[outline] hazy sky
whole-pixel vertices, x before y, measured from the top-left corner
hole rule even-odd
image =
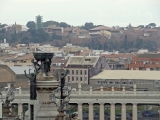
[[[110,27],[114,25],[126,26],[130,23],[134,26],[140,25],[141,24],[146,25],[152,22],[156,23],[159,27],[160,25],[160,0],[0,0],[0,23],[12,24],[16,21],[17,24],[25,24],[29,21],[35,21],[35,16],[39,14],[43,16],[43,21],[53,20],[55,21],[62,22],[66,22],[71,25],[82,25],[86,22],[92,22],[97,25],[103,25],[110,26]]]

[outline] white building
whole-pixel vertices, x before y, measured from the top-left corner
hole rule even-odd
[[[138,54],[141,54],[148,53],[148,49],[140,49],[138,52]]]
[[[6,49],[4,48],[9,47],[9,43],[6,43],[6,39],[4,39],[4,43],[0,43],[0,48],[2,49]]]

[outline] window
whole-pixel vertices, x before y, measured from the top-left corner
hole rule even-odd
[[[68,76],[68,83],[70,80],[70,76]]]
[[[74,81],[74,77],[72,77],[72,81]]]
[[[119,82],[115,82],[115,84],[119,84]]]
[[[133,84],[133,82],[129,82],[129,84]]]
[[[78,70],[76,70],[76,75],[78,75]]]
[[[76,77],[76,81],[78,81],[78,77]]]
[[[82,75],[82,70],[80,70],[80,75]]]
[[[74,70],[72,70],[72,75],[74,75]]]
[[[127,82],[122,82],[122,84],[127,84]]]
[[[87,81],[87,77],[85,77],[85,81]]]
[[[110,80],[109,84],[113,84],[112,80],[111,82]]]
[[[82,77],[80,77],[81,82],[82,81]]]
[[[92,59],[85,59],[85,61],[90,61]]]
[[[85,76],[87,74],[87,70],[85,70]]]

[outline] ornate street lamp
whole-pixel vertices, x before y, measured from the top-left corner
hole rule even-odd
[[[71,91],[71,84],[69,83],[65,84],[65,77],[68,73],[69,72],[67,69],[66,71],[61,73],[61,77],[60,86],[51,93],[49,97],[51,101],[51,102],[55,103],[58,108],[59,113],[56,118],[55,120],[60,120],[66,118],[64,117],[68,118],[67,117],[64,113],[64,109],[65,105],[67,105],[69,103]]]

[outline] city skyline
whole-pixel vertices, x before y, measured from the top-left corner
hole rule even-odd
[[[35,21],[35,16],[39,15],[39,14],[43,16],[43,22],[51,20],[61,22],[65,22],[71,25],[78,26],[84,25],[85,22],[92,22],[96,25],[102,25],[111,26],[117,25],[126,27],[130,22],[133,26],[143,25],[147,25],[150,23],[156,23],[158,27],[159,25],[160,27],[160,20],[159,22],[160,17],[158,15],[158,11],[160,11],[159,4],[160,6],[160,1],[156,0],[140,0],[142,1],[135,0],[134,2],[130,0],[107,0],[109,1],[103,0],[92,0],[94,1],[86,0],[80,0],[82,1],[74,0],[57,0],[59,1],[53,0],[40,0],[42,1],[37,0],[31,1],[33,0],[0,0],[0,9],[1,23],[12,24],[16,23],[25,25],[28,21]]]

